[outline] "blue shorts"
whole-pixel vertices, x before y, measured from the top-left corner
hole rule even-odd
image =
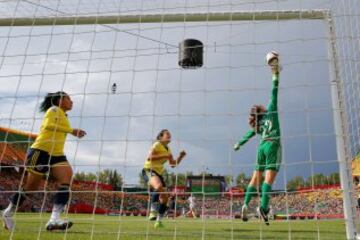
[[[33,173],[43,175],[47,174],[52,166],[61,164],[64,165],[68,165],[68,162],[66,156],[52,156],[48,154],[48,152],[42,150],[30,148],[27,154],[26,165],[26,171],[32,172]]]
[[[159,178],[161,182],[163,187],[166,187],[166,184],[163,177],[155,171],[154,170],[146,169],[144,168],[142,171],[142,176],[145,183],[148,184],[149,181],[152,176],[156,176],[159,177]]]

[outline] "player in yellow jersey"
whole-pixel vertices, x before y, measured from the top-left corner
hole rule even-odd
[[[151,208],[149,218],[151,220],[156,220],[154,227],[163,227],[161,220],[165,213],[167,209],[167,204],[169,196],[166,192],[166,185],[162,175],[165,169],[165,163],[168,162],[171,167],[176,167],[182,160],[185,157],[186,153],[185,151],[181,151],[177,159],[175,160],[170,149],[168,145],[171,141],[171,134],[167,129],[163,129],[158,133],[156,142],[153,144],[143,168],[142,173],[144,180],[150,188],[151,194]]]
[[[86,132],[80,129],[72,129],[69,122],[66,113],[72,109],[73,103],[69,95],[64,92],[47,93],[40,107],[40,111],[45,113],[41,126],[40,132],[28,152],[26,163],[26,180],[20,191],[16,193],[10,198],[10,202],[8,206],[4,211],[2,215],[5,228],[10,230],[14,228],[14,223],[12,217],[17,208],[20,207],[26,198],[27,193],[38,190],[39,185],[44,178],[49,175],[55,180],[58,185],[58,189],[54,197],[54,203],[50,219],[46,226],[47,231],[56,230],[64,230],[72,226],[71,222],[60,219],[60,215],[69,201],[69,190],[71,179],[73,174],[72,169],[64,153],[64,146],[67,134],[71,134],[76,137],[81,138],[85,136]]]

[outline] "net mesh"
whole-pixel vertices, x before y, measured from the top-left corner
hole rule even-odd
[[[208,0],[184,1],[146,0],[126,1],[94,0],[90,1],[42,0],[9,1],[3,0],[0,4],[0,70],[1,180],[0,205],[3,210],[8,204],[8,197],[19,190],[24,181],[23,167],[27,149],[38,132],[44,116],[37,110],[46,93],[64,90],[71,96],[74,105],[68,116],[72,126],[86,130],[88,134],[81,140],[68,136],[65,152],[74,173],[69,206],[64,216],[75,222],[73,227],[56,236],[62,239],[186,239],[288,238],[335,239],[351,238],[357,221],[356,202],[357,190],[353,188],[351,168],[355,171],[358,167],[354,159],[360,148],[360,94],[359,65],[360,51],[359,2],[355,0],[340,0],[214,1]],[[260,203],[260,198],[254,198],[250,205],[250,222],[244,223],[240,219],[245,190],[254,169],[259,138],[251,140],[236,153],[232,147],[248,130],[248,112],[253,104],[268,104],[271,87],[271,74],[264,57],[271,49],[280,53],[282,67],[279,91],[279,112],[282,134],[282,164],[273,187],[270,216],[275,219],[268,228],[256,217],[255,209]],[[147,220],[150,204],[150,196],[140,174],[149,150],[158,132],[164,128],[169,129],[173,137],[170,146],[176,157],[183,148],[189,155],[175,168],[168,168],[164,176],[175,207],[169,210],[164,229],[153,229],[153,223]],[[44,229],[52,207],[51,199],[56,191],[56,185],[51,177],[47,177],[37,191],[32,192],[14,217],[16,226],[12,231],[0,231],[0,238],[9,239],[48,239],[56,237]],[[199,39],[204,45],[204,66],[196,69],[183,69],[178,66],[179,43],[187,38]],[[213,13],[226,13],[228,20],[212,21]],[[183,19],[172,22],[164,21],[169,14],[183,15]],[[196,214],[190,213],[189,197],[192,192],[195,196],[194,207]],[[57,25],[65,17],[76,17],[71,25]],[[118,16],[113,24],[101,22],[103,17]],[[201,21],[189,21],[196,12],[206,17]],[[40,19],[54,19],[50,25],[36,25]],[[124,16],[135,16],[135,22],[124,24]],[[251,19],[234,20],[238,11]],[[80,24],[82,17],[90,17],[91,24]],[[315,10],[324,14],[321,18],[308,14]],[[143,22],[150,16],[158,15],[157,21]],[[291,19],[284,20],[284,12],[293,12]],[[24,26],[17,26],[17,20],[24,18]],[[265,12],[270,19],[260,19]],[[340,118],[333,117],[340,111]],[[190,180],[200,177],[198,182]]]

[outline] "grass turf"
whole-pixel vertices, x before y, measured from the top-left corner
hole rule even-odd
[[[345,239],[345,226],[343,220],[310,220],[288,221],[271,221],[270,226],[266,226],[262,223],[256,220],[245,223],[238,219],[234,220],[198,219],[187,219],[181,218],[164,220],[165,227],[161,229],[154,229],[153,222],[149,222],[143,217],[128,217],[76,214],[70,214],[69,217],[74,223],[73,227],[66,232],[46,232],[45,225],[49,217],[49,214],[28,214],[17,214],[15,231],[12,233],[3,229],[0,230],[0,239],[33,240],[31,239],[54,240],[66,239],[71,240],[84,240],[92,239],[100,240],[117,239],[136,240],[141,239],[154,240],[173,239],[184,240],[207,239],[215,240],[216,239],[276,239]]]

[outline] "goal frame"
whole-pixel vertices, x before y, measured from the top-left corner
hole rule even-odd
[[[335,26],[332,16],[331,11],[327,9],[312,9],[308,10],[250,11],[218,12],[205,12],[173,13],[165,14],[123,15],[97,16],[84,15],[74,16],[63,14],[47,17],[0,18],[0,27],[35,26],[77,25],[88,25],[97,24],[101,25],[112,24],[157,23],[196,22],[212,22],[235,21],[278,21],[301,20],[311,20],[322,21],[327,25],[328,41],[328,58],[330,62],[329,70],[331,79],[330,83],[336,143],[337,159],[339,166],[341,185],[343,192],[343,197],[344,217],[346,224],[346,233],[347,239],[356,239],[357,235],[357,230],[356,226],[357,218],[357,213],[355,207],[355,200],[352,195],[353,189],[353,184],[351,176],[351,157],[350,150],[347,146],[350,142],[348,136],[347,118],[344,94],[343,83],[341,76],[341,67],[339,63],[336,46],[337,44]]]

